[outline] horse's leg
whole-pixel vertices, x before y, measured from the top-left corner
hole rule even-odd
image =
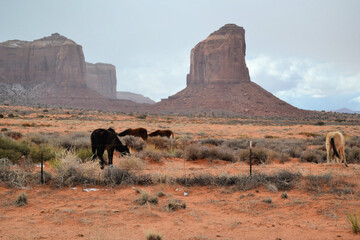
[[[330,143],[329,145],[327,141],[326,143],[326,147],[327,155],[327,163],[331,162],[330,161],[330,154],[331,148]]]
[[[93,160],[97,157],[96,154],[96,147],[94,146],[92,146],[92,152],[93,156],[92,157],[92,161],[95,161]]]
[[[106,149],[99,147],[97,150],[97,156],[99,157],[100,161],[100,165],[101,169],[104,169],[105,162],[103,158],[104,150]]]
[[[114,149],[112,148],[108,150],[107,149],[108,154],[109,164],[111,167],[113,164],[113,155]]]
[[[345,151],[344,150],[344,146],[342,146],[339,151],[340,152],[340,156],[342,161],[340,162],[344,162],[344,164],[347,168],[348,166],[346,160]]]
[[[335,154],[335,159],[336,163],[341,163],[341,157],[342,159],[341,154],[339,147],[338,149],[336,149],[339,155],[339,159]]]

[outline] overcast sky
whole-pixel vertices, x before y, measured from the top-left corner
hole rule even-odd
[[[101,0],[96,1],[86,0],[21,0],[0,0],[0,42],[15,39],[31,41],[57,32],[73,40],[82,46],[86,61],[93,63],[99,62],[110,63],[116,66],[117,76],[117,90],[139,93],[149,97],[156,101],[174,94],[186,87],[186,76],[190,68],[190,51],[197,43],[205,39],[213,32],[229,22],[245,28],[246,50],[246,60],[250,73],[251,80],[280,98],[299,108],[313,110],[333,110],[345,107],[355,110],[360,110],[360,0],[354,0],[251,0],[247,1],[235,0],[183,0],[179,1],[165,0]]]

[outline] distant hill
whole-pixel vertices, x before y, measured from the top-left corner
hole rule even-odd
[[[347,108],[342,108],[340,109],[334,110],[334,112],[341,113],[358,114],[360,114],[360,111],[354,111]]]
[[[151,99],[140,94],[133,93],[129,92],[122,91],[118,92],[117,93],[117,99],[131,100],[132,101],[136,103],[141,103],[154,104],[155,102],[155,101]]]

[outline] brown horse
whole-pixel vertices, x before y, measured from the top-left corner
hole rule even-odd
[[[345,154],[345,142],[343,134],[337,131],[338,132],[329,132],[326,137],[327,162],[329,163],[333,160],[331,159],[335,157],[335,161],[339,163],[340,162],[344,162],[345,166],[347,166]],[[331,157],[330,155],[330,151],[333,150],[333,153]]]
[[[135,129],[130,128],[118,134],[120,136],[133,135],[131,136],[141,137],[145,142],[148,136],[147,130],[144,128],[133,128]]]
[[[170,138],[171,135],[173,139],[174,137],[174,133],[170,130],[157,130],[149,134],[150,137],[160,136],[162,137],[166,137]]]

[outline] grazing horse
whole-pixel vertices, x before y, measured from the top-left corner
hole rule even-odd
[[[113,153],[115,149],[122,154],[128,154],[130,153],[128,147],[123,145],[112,128],[108,128],[110,129],[97,129],[92,132],[91,137],[91,146],[93,155],[92,160],[99,156],[101,169],[104,169],[105,162],[103,158],[103,154],[105,150],[107,150],[109,162],[109,165],[112,165],[113,161]],[[96,151],[96,156],[95,154]]]
[[[123,136],[130,135],[137,137],[141,137],[144,141],[146,141],[148,136],[147,130],[144,128],[133,128],[135,129],[130,128],[118,134],[119,136]]]
[[[170,138],[171,135],[173,139],[174,137],[174,133],[170,130],[157,130],[149,134],[150,137],[160,136],[162,137],[166,137]]]
[[[330,163],[335,156],[335,161],[338,163],[343,161],[346,167],[348,166],[346,162],[345,153],[345,142],[343,134],[337,131],[338,132],[329,132],[326,137],[327,162]],[[331,157],[330,155],[330,151],[333,150],[333,153]]]

